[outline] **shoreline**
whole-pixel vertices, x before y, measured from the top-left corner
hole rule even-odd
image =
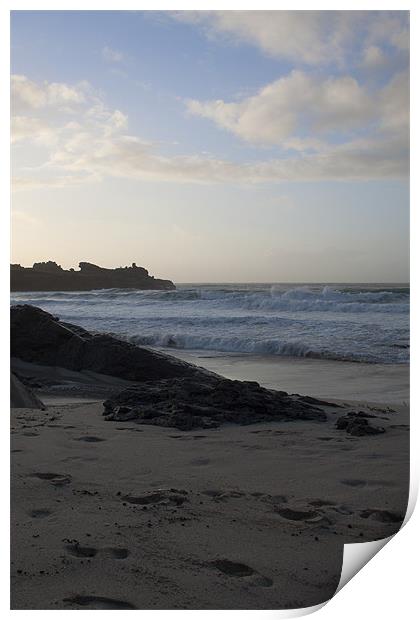
[[[186,350],[149,347],[152,349],[205,368],[228,378],[246,381],[256,381],[268,389],[284,390],[290,393],[308,394],[313,397],[351,401],[386,402],[395,404],[410,403],[410,364],[382,364],[306,358],[230,353],[210,352],[206,350]]]
[[[264,389],[255,382],[258,363],[248,357],[245,365],[252,381],[230,381],[208,369],[106,336],[96,336],[34,308],[12,309],[12,367],[26,388],[44,397],[45,409],[12,408],[11,413],[11,609],[291,609],[319,604],[332,597],[340,580],[343,545],[385,538],[399,531],[404,518],[409,493],[409,413],[407,403],[398,406],[382,398],[382,403],[342,399],[316,400],[313,388],[322,380],[311,359],[305,366],[287,361],[282,367],[282,383],[287,367],[305,388],[300,395]],[[328,362],[329,385],[334,385],[337,370]],[[238,358],[221,358],[238,370]],[[274,366],[265,361],[266,367],[279,372],[278,359]]]

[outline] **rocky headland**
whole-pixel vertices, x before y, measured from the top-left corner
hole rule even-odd
[[[66,270],[53,261],[35,263],[31,268],[23,267],[19,264],[11,264],[10,268],[11,286],[11,292],[26,291],[85,291],[98,289],[121,288],[130,288],[144,290],[175,290],[175,285],[169,280],[158,279],[151,276],[145,268],[139,267],[134,263],[129,267],[122,267],[111,269],[101,267],[88,262],[80,262],[78,271],[72,269]]]

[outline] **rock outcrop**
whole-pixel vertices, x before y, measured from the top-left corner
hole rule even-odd
[[[30,387],[24,385],[14,373],[10,373],[10,408],[17,408],[45,409],[45,407],[41,400],[34,394]]]
[[[11,307],[11,355],[24,361],[49,366],[58,366],[77,371],[86,370],[124,379],[137,384],[116,393],[104,403],[104,413],[109,421],[133,420],[139,423],[175,427],[181,430],[216,427],[224,423],[251,424],[265,421],[302,420],[326,421],[322,402],[297,395],[289,395],[285,392],[265,389],[255,382],[233,381],[172,357],[127,343],[109,335],[96,335],[76,326],[61,321],[47,312],[30,305],[20,305]]]
[[[245,425],[271,421],[292,420],[309,420],[326,421],[326,415],[323,409],[307,403],[298,396],[290,396],[286,392],[269,390],[261,387],[257,382],[235,381],[216,376],[177,378],[144,383],[138,387],[130,387],[104,402],[104,414],[107,420],[122,421],[133,420],[139,423],[170,427],[185,431],[197,428],[215,428],[225,423]]]
[[[121,288],[129,288],[145,290],[173,290],[176,286],[169,280],[157,279],[149,275],[147,270],[133,263],[131,267],[108,269],[86,262],[79,262],[79,272],[73,269],[65,270],[59,265],[52,261],[34,263],[33,268],[25,268],[18,264],[12,264],[10,269],[11,281],[11,291],[84,291],[98,289]]]
[[[11,356],[27,362],[51,366],[59,366],[72,370],[88,370],[136,382],[140,382],[173,377],[190,376],[198,372],[206,372],[175,358],[141,348],[106,334],[92,334],[82,328],[60,321],[49,313],[30,305],[18,305],[11,308]]]
[[[374,426],[369,422],[368,418],[375,418],[375,416],[362,412],[350,412],[339,418],[336,423],[336,428],[339,430],[344,430],[349,434],[355,436],[377,435],[386,432],[383,427]]]

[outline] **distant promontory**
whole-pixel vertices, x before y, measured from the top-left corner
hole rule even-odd
[[[159,279],[150,276],[146,269],[138,266],[134,263],[129,267],[120,267],[113,269],[104,268],[88,262],[79,262],[79,271],[72,269],[66,270],[52,261],[34,263],[32,268],[23,267],[19,264],[11,264],[11,291],[85,291],[97,289],[126,288],[145,290],[172,290],[176,288],[172,281]]]

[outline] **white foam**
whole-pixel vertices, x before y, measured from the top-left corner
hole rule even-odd
[[[214,351],[391,363],[408,362],[408,345],[409,290],[399,287],[367,287],[291,286],[274,284],[270,285],[183,285],[172,291],[140,291],[129,289],[114,289],[83,292],[13,293],[11,303],[32,303],[69,322],[73,322],[91,330],[115,333],[139,344],[182,349],[198,349]]]

